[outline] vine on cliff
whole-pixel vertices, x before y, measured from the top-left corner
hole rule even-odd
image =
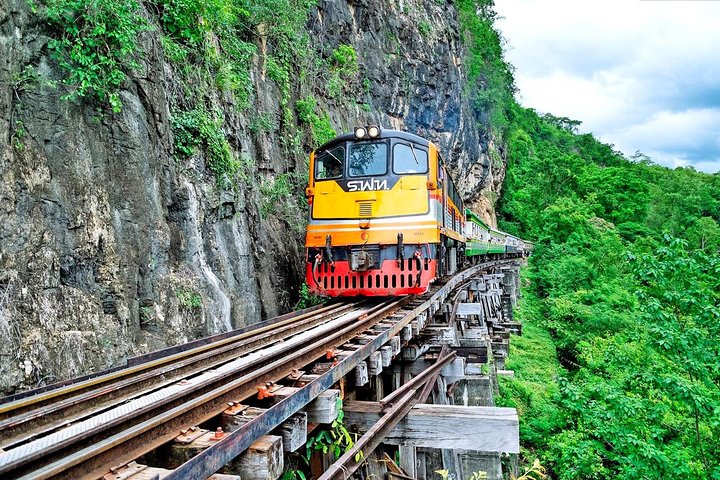
[[[312,61],[305,23],[309,11],[315,4],[316,0],[154,0],[163,31],[162,42],[166,56],[179,73],[185,93],[177,100],[188,113],[197,110],[196,105],[208,105],[214,103],[213,96],[208,94],[215,88],[233,95],[235,107],[239,110],[245,110],[252,104],[253,86],[250,69],[255,60],[259,60],[260,68],[259,74],[273,81],[279,90],[280,115],[277,122],[269,113],[261,113],[249,124],[249,130],[256,135],[270,130],[279,132],[288,156],[303,156],[302,139],[297,127],[296,110],[292,109],[293,86],[297,87],[319,67]],[[326,116],[314,115],[311,130],[314,139],[335,135]],[[193,140],[187,136],[197,132],[197,128],[181,129],[181,123],[176,122],[175,129],[184,139],[177,142],[176,148],[183,156],[183,145],[195,146],[205,140]],[[357,68],[357,61],[351,48],[345,48],[337,61],[350,64],[345,68]],[[288,189],[296,193],[300,190],[294,175]],[[275,181],[268,181],[264,192],[276,192]],[[304,177],[304,172],[296,172],[298,178]],[[226,169],[220,168],[220,175],[225,175]],[[195,118],[191,115],[178,121]],[[284,188],[286,182],[278,182]]]
[[[138,67],[138,39],[140,33],[149,29],[149,25],[142,15],[139,3],[135,0],[46,0],[43,12],[46,19],[55,30],[48,45],[58,63],[68,73],[63,83],[71,88],[65,99],[91,97],[110,105],[113,111],[119,112],[122,106],[119,91],[129,71]]]
[[[234,156],[229,144],[222,129],[223,121],[221,113],[211,114],[203,108],[199,108],[189,111],[180,113],[172,117],[172,123],[175,141],[176,156],[181,159],[186,159],[195,154],[198,148],[203,148],[207,155],[209,169],[215,174],[219,184],[228,185],[240,168],[240,164]]]
[[[163,33],[162,42],[166,57],[177,66],[183,77],[193,85],[186,85],[184,95],[192,100],[204,93],[206,88],[213,86],[224,92],[233,94],[240,110],[249,107],[252,93],[252,85],[249,70],[253,57],[258,50],[242,27],[249,13],[245,7],[229,0],[155,0]],[[198,83],[204,83],[206,87],[198,88]]]
[[[327,113],[322,114],[318,114],[316,101],[313,96],[308,96],[297,101],[295,107],[300,121],[309,125],[311,129],[311,134],[314,142],[318,146],[323,144],[336,136],[336,132],[331,126],[329,117]]]

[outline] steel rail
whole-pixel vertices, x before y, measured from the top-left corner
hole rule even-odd
[[[117,406],[99,415],[8,451],[0,456],[0,473],[10,468],[47,457],[52,453],[67,449],[83,441],[97,440],[109,436],[130,426],[132,421],[138,423],[153,416],[162,408],[169,409],[184,402],[188,395],[200,395],[215,388],[220,384],[231,381],[250,369],[264,366],[275,356],[284,354],[295,346],[303,336],[321,336],[328,330],[351,322],[365,310],[358,310],[313,328],[310,332],[304,332],[285,342],[277,342],[264,350],[269,353],[269,357],[255,351],[226,364],[218,370],[205,372],[192,381],[168,386],[161,390],[128,403]],[[381,308],[377,306],[371,308]]]
[[[415,388],[407,392],[389,409],[385,413],[364,435],[357,440],[351,449],[346,452],[321,475],[317,480],[330,480],[340,478],[347,479],[354,473],[364,460],[358,461],[354,458],[357,454],[362,453],[363,457],[372,453],[382,441],[389,431],[406,416],[415,405],[414,398],[420,386],[416,386]]]
[[[48,459],[38,463],[40,469],[33,470],[28,467],[16,473],[27,474],[22,478],[48,478],[56,474],[61,478],[82,478],[102,475],[111,466],[126,463],[174,438],[179,430],[190,425],[198,424],[219,414],[225,407],[225,402],[241,400],[254,393],[254,385],[286,376],[296,367],[309,363],[323,354],[328,345],[308,345],[299,352],[293,352],[289,359],[277,359],[248,374],[207,392],[186,404],[168,405],[171,409],[137,424],[128,431],[116,433],[103,440],[93,440],[94,445],[88,446],[64,459]],[[274,420],[276,426],[329,387],[390,338],[391,332],[394,336],[415,317],[430,307],[441,291],[445,291],[472,276],[496,265],[514,263],[514,260],[497,260],[469,268],[452,278],[428,300],[410,312],[392,328],[381,333],[371,342],[358,349],[356,353],[346,358],[336,367],[301,389],[302,395],[292,395],[276,405],[296,408],[280,419]],[[256,433],[233,443],[233,449],[226,449],[225,453],[235,450],[225,463],[245,449],[256,439],[270,430],[268,421],[255,420],[237,432],[258,428]],[[340,345],[368,327],[367,318],[354,329],[349,326],[328,338]],[[208,465],[199,468],[208,475],[187,478],[205,478],[225,464],[219,462],[226,457],[222,454],[209,460],[205,454],[201,454]],[[177,471],[195,471],[198,465],[191,460]],[[161,357],[158,363],[165,363],[166,357]],[[217,446],[231,443],[223,440]],[[266,328],[277,328],[276,323]],[[363,357],[358,357],[358,352],[364,352]],[[276,413],[284,411],[275,409]],[[181,476],[171,478],[186,478]]]
[[[257,333],[272,330],[280,324],[285,324],[297,321],[299,317],[315,315],[337,307],[337,303],[315,310],[307,311],[297,316],[291,316],[278,322],[264,322],[261,326],[244,331],[236,335],[224,338],[212,343],[203,344],[188,350],[184,350],[144,362],[135,364],[119,370],[112,370],[102,375],[89,378],[80,382],[64,385],[48,391],[42,391],[36,395],[28,395],[0,404],[0,418],[6,417],[8,413],[22,408],[31,407],[44,402],[76,393],[79,391],[107,383],[122,377],[133,375],[148,369],[225,345],[241,338],[246,338]]]
[[[292,395],[283,400],[235,431],[228,434],[223,440],[201,452],[168,475],[165,480],[204,480],[217,471],[248,448],[252,443],[277,426],[350,372],[358,364],[396,335],[420,314],[430,309],[433,303],[455,289],[459,283],[483,271],[488,266],[484,264],[472,267],[458,274],[430,295],[428,299],[410,311],[390,328],[383,331],[314,381],[310,382]]]
[[[114,383],[67,398],[46,406],[0,421],[0,433],[4,434],[0,444],[0,448],[11,448],[32,440],[42,434],[46,434],[69,423],[78,421],[108,409],[120,402],[124,402],[159,389],[175,382],[182,377],[193,375],[231,361],[262,341],[286,337],[329,320],[365,303],[365,302],[339,304],[335,309],[314,312],[310,315],[289,319],[274,325],[272,329],[266,328],[251,331],[242,336],[233,337],[234,343],[219,345],[217,349],[204,351],[191,357],[195,350],[188,350],[186,356],[173,363],[164,364],[135,376],[121,377]]]
[[[285,314],[229,331],[193,340],[183,344],[169,347],[128,358],[125,364],[116,366],[70,379],[60,381],[0,398],[0,405],[33,396],[63,387],[74,385],[133,366],[176,353],[214,342],[268,325],[274,324],[287,319],[300,317],[326,308],[335,306],[335,303],[315,306]]]
[[[345,321],[346,325],[338,331],[329,335],[323,334],[312,343],[292,352],[286,357],[281,357],[289,348],[282,345],[268,363],[200,395],[144,420],[107,438],[94,441],[83,449],[60,459],[50,460],[51,464],[40,460],[47,457],[41,454],[30,460],[37,463],[21,468],[29,461],[26,457],[12,464],[0,466],[0,473],[23,473],[25,478],[49,478],[57,475],[61,478],[91,478],[101,476],[111,466],[126,463],[155,448],[173,439],[183,427],[200,424],[225,410],[227,402],[241,400],[255,393],[256,385],[285,377],[298,366],[307,364],[325,354],[330,345],[341,344],[366,330],[369,326],[398,308],[405,299],[385,303],[361,315],[361,321],[352,317]],[[162,409],[155,407],[155,412]]]

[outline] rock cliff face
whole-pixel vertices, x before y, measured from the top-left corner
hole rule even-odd
[[[25,0],[9,0],[0,4],[0,279],[0,393],[36,386],[121,363],[126,357],[212,333],[229,330],[292,309],[302,280],[302,220],[263,209],[263,182],[280,174],[305,171],[304,159],[288,155],[287,130],[270,121],[268,129],[252,128],[259,112],[276,119],[282,116],[279,88],[266,76],[260,44],[249,74],[255,91],[248,109],[239,109],[221,92],[208,93],[224,111],[223,131],[237,158],[250,159],[246,181],[232,188],[221,187],[207,170],[202,152],[184,163],[177,160],[171,114],[181,95],[175,67],[164,55],[157,28],[142,36],[144,54],[139,68],[130,75],[121,92],[123,108],[119,114],[104,113],[91,103],[62,100],[63,92],[53,85],[65,75],[48,52],[49,31]],[[354,97],[318,98],[319,108],[329,114],[331,124],[338,132],[372,122],[420,134],[439,143],[466,199],[494,223],[491,199],[497,195],[504,173],[502,149],[497,149],[467,97],[461,32],[453,5],[426,1],[359,0],[355,1],[321,1],[309,13],[307,25],[318,58],[327,58],[341,45],[353,45],[360,67],[345,87]],[[306,79],[292,81],[290,96],[295,100],[315,88]],[[298,125],[304,152],[313,147],[306,125]],[[152,24],[158,20],[148,10],[144,13]]]

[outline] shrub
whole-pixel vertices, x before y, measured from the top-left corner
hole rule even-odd
[[[229,144],[222,129],[223,122],[219,112],[212,116],[204,107],[180,113],[172,116],[172,125],[175,138],[175,150],[177,159],[186,159],[195,154],[198,148],[203,148],[206,154],[208,168],[215,174],[220,184],[227,184],[238,171],[240,167],[232,152]]]
[[[357,54],[353,46],[344,44],[341,44],[337,49],[333,50],[331,57],[336,68],[337,68],[346,74],[355,74],[358,70],[358,59]]]
[[[202,305],[202,296],[198,293],[194,291],[190,290],[180,290],[176,292],[176,293],[180,306],[187,309],[191,309],[200,308]]]
[[[129,71],[138,67],[137,61],[141,51],[138,42],[139,33],[149,29],[149,25],[142,15],[139,3],[135,0],[47,0],[44,12],[47,20],[55,30],[48,45],[54,57],[66,72],[67,76],[63,81],[72,90],[62,98],[69,99],[92,97],[104,103],[108,103],[114,112],[119,112],[122,106],[119,91]]]
[[[336,131],[331,127],[329,115],[325,113],[321,115],[316,112],[317,105],[314,97],[308,96],[303,99],[298,100],[295,105],[299,120],[310,125],[312,137],[314,142],[317,146],[321,145],[336,136]]]

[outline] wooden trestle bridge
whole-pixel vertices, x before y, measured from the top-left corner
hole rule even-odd
[[[278,479],[295,451],[304,452],[309,434],[336,420],[340,406],[344,412],[343,424],[358,435],[354,446],[337,460],[319,450],[310,466],[315,478],[406,478],[437,478],[434,469],[448,469],[458,480],[482,469],[490,479],[501,477],[501,456],[519,453],[518,418],[514,409],[493,407],[497,374],[512,374],[503,370],[511,332],[520,333],[520,325],[512,321],[512,308],[518,292],[518,259],[493,261],[464,270],[421,297],[338,301],[285,315],[249,327],[134,358],[123,367],[0,399],[0,478],[141,480],[160,479]]]

